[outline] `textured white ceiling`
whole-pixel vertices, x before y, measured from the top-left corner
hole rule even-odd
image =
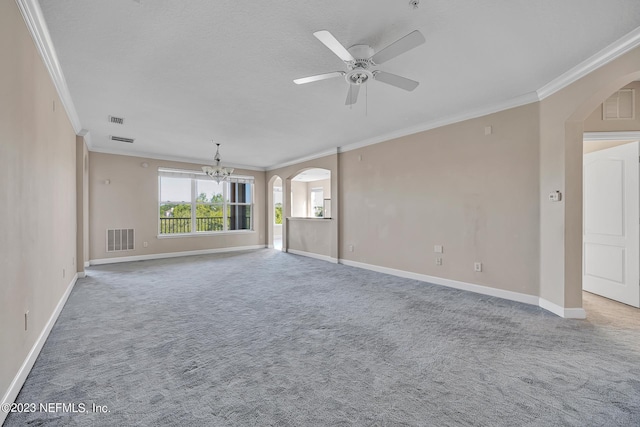
[[[223,163],[265,167],[416,126],[453,115],[512,99],[538,89],[587,58],[640,26],[640,0],[422,0],[419,9],[410,8],[408,0],[299,0],[295,1],[169,0],[40,0],[40,4],[83,128],[89,130],[95,150],[198,160],[209,163],[215,151],[210,139],[220,142]],[[298,86],[291,81],[296,78],[344,69],[344,64],[312,35],[315,30],[329,29],[343,45],[367,44],[378,50],[415,29],[422,31],[427,43],[378,67],[421,82],[415,92],[406,92],[375,81],[360,92],[359,103],[351,108],[343,106],[348,84],[339,78]],[[134,144],[109,141],[109,134],[135,138]],[[109,114],[127,119],[123,127],[108,123]]]

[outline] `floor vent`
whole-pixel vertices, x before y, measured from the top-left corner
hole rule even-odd
[[[113,252],[134,250],[134,229],[107,229],[107,252]]]
[[[124,123],[124,118],[117,117],[113,116],[109,116],[109,121],[110,123],[123,125]]]
[[[124,142],[129,143],[133,143],[134,141],[134,139],[130,138],[115,136],[110,136],[110,139],[114,141]]]

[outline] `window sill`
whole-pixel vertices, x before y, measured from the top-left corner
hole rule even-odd
[[[223,235],[227,236],[232,235],[254,234],[257,232],[254,230],[236,230],[238,231],[214,232],[203,232],[195,234],[189,233],[177,234],[165,234],[157,235],[157,239],[170,239],[179,238],[202,237],[209,237]]]

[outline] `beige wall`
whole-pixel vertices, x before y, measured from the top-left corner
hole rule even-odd
[[[0,137],[0,209],[1,222],[0,269],[2,276],[0,284],[0,394],[4,395],[71,282],[76,272],[76,136],[45,67],[14,1],[1,1],[0,6]],[[28,330],[25,332],[24,315],[29,310]]]
[[[602,120],[602,104],[599,105],[587,118],[584,123],[584,132],[602,132],[625,131],[640,131],[640,82],[632,82],[632,83],[625,85],[624,88],[631,88],[635,89],[635,120]],[[622,88],[618,88],[613,91],[616,91]]]
[[[286,197],[290,197],[291,203],[291,217],[306,217],[308,213],[308,188],[306,182],[295,181],[291,181],[291,189],[290,193],[286,193]]]
[[[584,141],[583,152],[585,154],[609,148],[612,148],[621,145],[627,144],[632,141]]]
[[[331,252],[330,240],[327,237],[331,235],[331,231],[333,224],[331,219],[297,218],[288,218],[289,238],[288,249],[306,252],[333,258]]]
[[[340,159],[341,193],[340,255],[344,259],[444,278],[468,282],[533,295],[538,294],[538,214],[538,111],[536,103],[487,116],[343,153]],[[476,261],[482,262],[484,271],[476,274],[473,267]],[[434,245],[444,245],[444,254],[434,254]],[[443,266],[435,266],[435,256],[443,256]],[[485,126],[492,126],[493,134],[485,136]],[[348,250],[349,244],[354,246],[353,253]]]
[[[89,219],[88,215],[89,201],[89,166],[88,161],[89,153],[83,136],[76,136],[76,197],[77,201],[76,206],[77,228],[77,271],[83,274],[85,263],[89,263]]]
[[[237,169],[233,172],[239,175],[254,176],[254,231],[185,237],[158,237],[158,167],[199,171],[201,165],[90,152],[90,205],[89,209],[90,225],[90,259],[95,260],[108,258],[125,257],[199,250],[216,249],[260,245],[265,245],[265,172]],[[135,250],[120,252],[106,252],[106,231],[110,228],[135,228]],[[140,166],[144,161],[148,164],[147,168]],[[148,247],[143,247],[143,242],[148,242]]]

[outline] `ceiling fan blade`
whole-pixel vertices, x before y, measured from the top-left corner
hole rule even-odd
[[[371,58],[375,64],[381,64],[402,54],[422,44],[426,41],[423,35],[417,29],[400,39],[373,55]]]
[[[375,71],[374,76],[375,80],[403,89],[407,91],[413,91],[419,84],[419,82],[409,79],[393,74],[381,71]]]
[[[357,102],[360,85],[355,85],[349,84],[349,89],[345,103],[345,105],[352,105],[356,103]]]
[[[336,71],[334,72],[327,73],[296,79],[292,81],[297,84],[302,84],[314,82],[322,80],[328,79],[345,75],[346,72]]]
[[[353,57],[347,50],[329,31],[325,30],[321,30],[313,33],[315,37],[319,39],[320,41],[343,61],[347,62],[350,61],[356,61]]]

